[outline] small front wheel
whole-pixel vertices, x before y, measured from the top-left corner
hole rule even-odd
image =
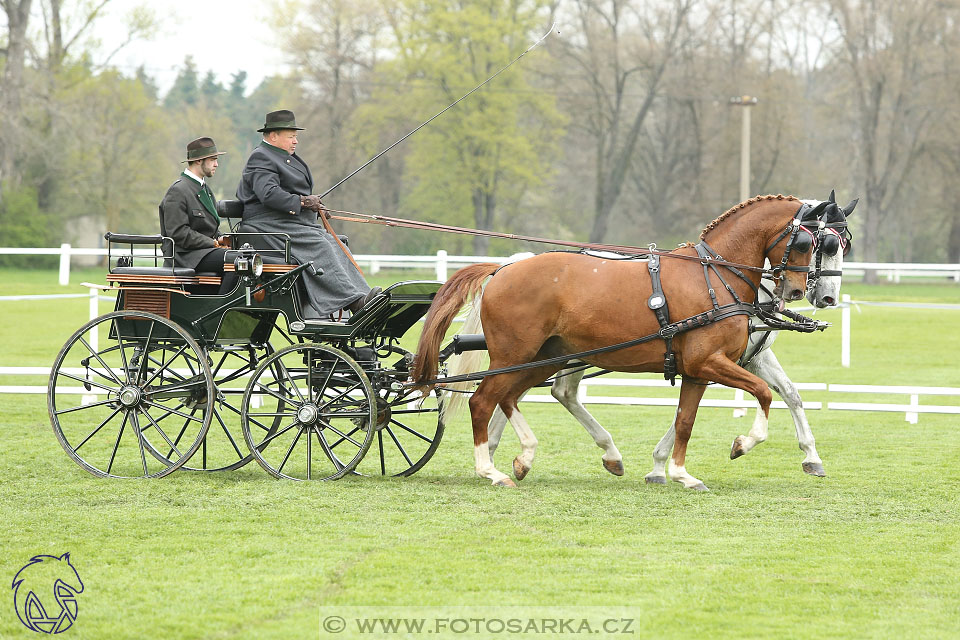
[[[253,374],[243,397],[241,422],[244,437],[253,456],[266,471],[275,477],[298,480],[334,480],[352,472],[370,447],[375,431],[366,426],[375,423],[377,410],[376,398],[369,380],[359,364],[343,351],[324,344],[304,343],[289,346],[266,357]],[[272,424],[276,418],[280,422],[274,429],[264,429],[265,424]]]

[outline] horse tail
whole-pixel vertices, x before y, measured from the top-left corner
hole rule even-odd
[[[460,413],[466,405],[469,392],[474,382],[460,382],[444,385],[453,392],[447,394],[448,398],[443,407],[442,415],[444,422]],[[481,350],[471,350],[451,357],[448,363],[448,372],[451,377],[481,370],[481,365],[487,355]],[[482,297],[482,293],[473,298],[461,329],[462,334],[477,334],[482,333],[480,314]]]
[[[433,385],[423,384],[437,376],[440,345],[447,331],[460,309],[469,298],[476,295],[481,289],[484,281],[501,266],[495,263],[479,263],[460,269],[439,289],[430,307],[418,345],[411,378],[417,388],[426,393]]]

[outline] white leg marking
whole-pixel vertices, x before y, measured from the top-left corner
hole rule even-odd
[[[676,466],[672,458],[670,459],[669,466],[669,473],[670,477],[673,481],[680,482],[686,488],[694,488],[701,487],[706,488],[702,482],[688,473],[683,466]]]
[[[506,475],[496,469],[493,464],[490,458],[487,443],[475,446],[475,466],[477,475],[490,480],[492,484],[497,484],[498,482],[505,481],[512,485],[513,484]]]

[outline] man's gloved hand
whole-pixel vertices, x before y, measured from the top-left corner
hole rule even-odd
[[[323,206],[318,195],[308,195],[306,196],[301,196],[301,207],[315,212],[320,213],[323,208]]]
[[[215,247],[222,248],[231,248],[232,243],[231,242],[231,238],[228,236],[221,236],[215,240]]]

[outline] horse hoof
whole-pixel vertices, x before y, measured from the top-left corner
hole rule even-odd
[[[730,456],[731,460],[738,458],[746,453],[743,449],[742,442],[743,444],[743,436],[738,436],[733,442],[731,449]]]
[[[624,476],[624,468],[621,460],[602,460],[604,468],[613,475],[618,476]]]
[[[651,475],[647,475],[649,476],[645,476],[645,482],[649,484],[666,485],[666,478],[663,476]]]
[[[803,462],[802,467],[803,471],[808,474],[817,477],[826,477],[825,471],[821,463],[817,463]]]
[[[521,463],[519,457],[514,459],[513,464],[513,469],[515,477],[518,481],[522,481],[530,470],[530,467],[525,465]]]
[[[508,478],[503,479],[493,483],[495,487],[496,486],[512,488],[517,488],[517,484]]]
[[[690,488],[696,491],[706,492],[710,491],[706,485],[701,482],[696,485]]]

